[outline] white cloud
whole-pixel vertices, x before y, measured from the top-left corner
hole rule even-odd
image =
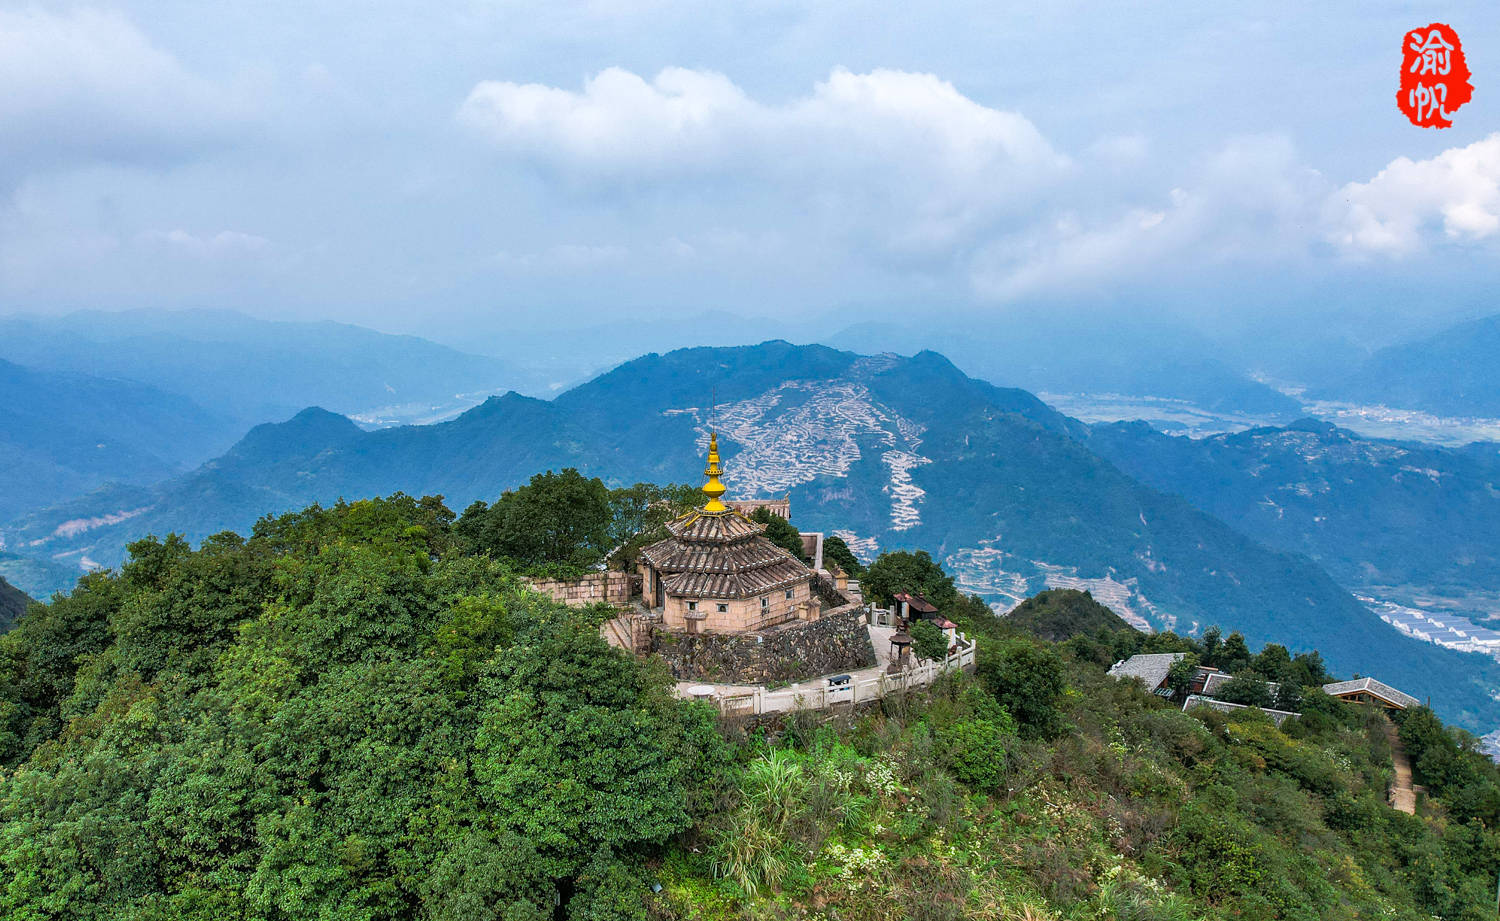
[[[0,180],[13,182],[28,169],[84,162],[150,162],[180,158],[222,138],[228,124],[244,114],[244,103],[213,84],[186,71],[175,58],[154,46],[132,23],[118,14],[83,9],[57,14],[36,7],[12,11],[0,10],[0,160]]]
[[[1302,166],[1290,141],[1278,135],[1236,138],[1207,158],[1187,183],[1146,206],[1097,202],[1086,212],[1068,211],[981,246],[972,264],[972,285],[983,295],[1004,299],[1107,283],[1148,279],[1163,282],[1227,263],[1295,258],[1306,252],[1327,185],[1316,172]]]
[[[252,254],[263,252],[269,248],[271,241],[261,236],[237,231],[225,230],[212,234],[197,235],[181,229],[167,231],[152,231],[143,236],[147,242],[164,246],[170,250],[199,258],[211,258]]]
[[[1404,157],[1396,159],[1368,182],[1347,184],[1330,202],[1329,210],[1334,226],[1329,237],[1346,252],[1401,255],[1417,252],[1426,246],[1428,229],[1439,224],[1445,237],[1454,240],[1479,240],[1500,232],[1500,132],[1467,146],[1449,149],[1430,159],[1417,161]]]
[[[784,196],[845,234],[873,235],[878,245],[911,256],[941,251],[1014,210],[1064,174],[1068,163],[1023,115],[981,105],[934,75],[881,69],[860,75],[838,68],[803,97],[775,105],[754,99],[722,74],[669,67],[650,80],[614,67],[590,78],[578,92],[542,85],[492,81],[478,83],[458,111],[459,120],[506,154],[526,159],[577,182],[618,184],[700,182],[714,178],[759,181],[770,195]]]

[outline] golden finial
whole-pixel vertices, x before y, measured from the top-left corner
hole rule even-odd
[[[709,499],[703,510],[706,513],[719,513],[728,512],[728,507],[720,500],[727,489],[720,479],[723,472],[717,445],[717,431],[711,433],[711,437],[708,454],[708,464],[704,474],[708,479],[702,489]]]

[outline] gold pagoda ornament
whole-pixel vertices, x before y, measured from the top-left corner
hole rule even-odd
[[[712,432],[711,436],[705,473],[707,480],[702,490],[709,500],[703,509],[703,513],[718,514],[728,512],[728,507],[720,500],[727,489],[720,479],[723,472],[717,444],[717,432]]]

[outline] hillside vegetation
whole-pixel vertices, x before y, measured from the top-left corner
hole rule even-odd
[[[1087,592],[1069,589],[1055,589],[1042,592],[1025,600],[1006,615],[1006,622],[1018,630],[1030,633],[1048,641],[1061,642],[1079,635],[1093,635],[1102,630],[1107,632],[1134,629],[1110,609],[1099,603]]]
[[[508,565],[466,546],[440,501],[396,496],[264,518],[248,538],[222,533],[195,550],[176,537],[135,543],[120,573],[88,575],[72,594],[33,609],[0,645],[0,916],[18,919],[527,919],[765,918],[1221,919],[1487,918],[1500,845],[1500,776],[1426,710],[1408,714],[1402,732],[1432,793],[1413,817],[1384,804],[1390,765],[1383,715],[1312,694],[1304,716],[1278,730],[1257,713],[1184,713],[1130,683],[1105,678],[1104,663],[1135,651],[1203,648],[1181,638],[1101,630],[1057,646],[1013,631],[976,600],[942,592],[941,571],[929,573],[945,612],[981,641],[977,672],[835,719],[806,714],[757,725],[720,726],[712,708],[675,699],[662,668],[604,645],[595,611],[564,609],[522,588]]]
[[[1455,325],[1435,335],[1412,342],[1396,344],[1377,351],[1346,378],[1314,392],[1317,396],[1360,403],[1371,403],[1456,416],[1500,417],[1500,374],[1496,371],[1493,358],[1500,350],[1500,314]]]

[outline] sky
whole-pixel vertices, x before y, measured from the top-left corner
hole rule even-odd
[[[328,318],[503,353],[512,333],[689,318],[711,312],[814,332],[888,318],[959,325],[1041,315],[1180,321],[1217,335],[1255,341],[1271,328],[1381,339],[1492,311],[1500,236],[1500,18],[1489,3],[1015,3],[661,2],[228,3],[199,0],[84,5],[0,2],[0,313],[58,313],[81,309],[223,307],[270,318]],[[1404,33],[1436,20],[1452,25],[1464,43],[1476,91],[1446,131],[1412,127],[1395,107]]]

